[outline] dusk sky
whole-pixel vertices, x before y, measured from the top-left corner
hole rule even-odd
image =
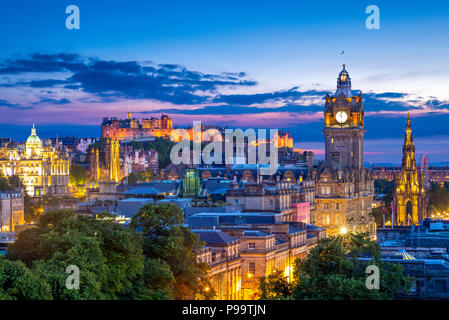
[[[449,5],[447,1],[215,1],[106,1],[78,0],[31,1],[0,1],[0,137],[11,137],[20,141],[26,139],[34,122],[40,137],[75,135],[84,137],[99,136],[102,118],[114,116],[124,118],[129,108],[138,118],[170,114],[176,126],[189,126],[195,119],[211,125],[227,125],[231,127],[275,128],[292,132],[296,148],[313,149],[319,157],[324,151],[323,121],[324,95],[335,92],[337,76],[344,62],[351,77],[353,90],[362,90],[365,98],[365,161],[400,163],[407,111],[411,114],[417,157],[426,151],[431,162],[449,161]],[[67,6],[74,4],[80,8],[80,30],[67,30],[65,23]],[[380,8],[380,30],[365,28],[366,7],[372,4]]]

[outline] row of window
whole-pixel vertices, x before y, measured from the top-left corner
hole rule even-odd
[[[325,202],[324,204],[323,202],[323,209],[325,210],[329,210],[330,208],[330,204],[329,202]],[[340,210],[340,203],[336,202],[335,205],[335,210]]]

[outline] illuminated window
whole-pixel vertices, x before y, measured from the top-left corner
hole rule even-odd
[[[249,273],[254,275],[256,270],[256,267],[254,262],[250,262],[249,261],[248,266]]]
[[[256,248],[256,244],[254,243],[248,243],[248,249],[252,249],[252,250]]]

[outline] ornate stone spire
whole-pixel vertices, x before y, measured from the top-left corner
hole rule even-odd
[[[410,116],[410,112],[408,112],[407,121],[407,122],[406,128],[409,129],[407,128],[411,129],[411,123]]]
[[[408,113],[406,125],[406,131],[403,149],[403,154],[401,170],[397,177],[395,188],[394,202],[395,202],[397,217],[397,222],[402,225],[407,224],[417,224],[426,217],[425,190],[422,184],[422,178],[416,165],[415,150],[415,146],[413,140],[410,113]]]
[[[406,152],[410,152],[412,151],[414,155],[414,153],[415,149],[413,140],[412,131],[411,121],[410,117],[410,113],[408,112],[407,120],[406,125],[406,132],[403,150],[404,154],[404,156]]]

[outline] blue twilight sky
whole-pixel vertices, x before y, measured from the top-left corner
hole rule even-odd
[[[10,136],[22,141],[29,133],[29,127],[36,121],[39,136],[71,135],[86,136],[99,135],[99,125],[103,116],[123,117],[129,108],[138,117],[157,116],[162,112],[172,115],[175,125],[184,126],[201,119],[204,123],[244,127],[278,128],[292,132],[296,147],[313,150],[319,155],[323,152],[322,116],[324,95],[335,90],[337,76],[344,62],[352,79],[353,89],[364,92],[366,118],[365,157],[368,162],[400,162],[406,113],[411,112],[418,154],[428,152],[431,163],[449,160],[449,84],[449,2],[445,1],[190,1],[101,1],[83,0],[9,1],[1,0],[0,5],[0,136]],[[365,27],[366,7],[372,4],[380,8],[380,30],[369,30]],[[80,10],[80,30],[68,30],[65,25],[67,5],[77,5]]]

